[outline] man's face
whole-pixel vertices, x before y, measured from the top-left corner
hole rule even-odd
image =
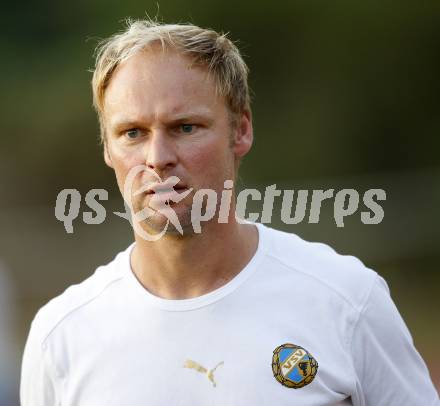
[[[198,189],[212,188],[220,196],[226,179],[235,180],[235,171],[237,160],[248,152],[252,143],[252,127],[249,114],[242,114],[237,126],[231,127],[230,115],[224,99],[216,94],[213,80],[206,69],[192,65],[191,60],[176,52],[154,48],[136,54],[119,66],[113,74],[105,94],[103,117],[106,131],[105,150],[105,161],[115,172],[119,188],[124,196],[124,184],[131,169],[139,165],[144,165],[149,169],[140,173],[135,179],[132,190],[136,191],[143,185],[148,185],[145,192],[131,197],[134,213],[148,207],[153,215],[142,224],[149,229],[158,232],[162,231],[167,220],[163,210],[174,210],[183,228],[190,229],[192,198]],[[181,180],[174,188],[180,194],[193,187],[193,192],[179,202],[168,205],[169,191],[149,185],[157,183],[157,178],[151,171],[155,171],[164,182],[173,175]],[[161,209],[162,214],[156,210]]]

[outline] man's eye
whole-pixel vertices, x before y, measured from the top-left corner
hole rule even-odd
[[[182,132],[188,134],[193,132],[194,130],[195,125],[191,124],[184,124],[180,126]]]
[[[125,135],[130,139],[134,139],[139,137],[140,135],[140,130],[138,129],[130,129],[125,132]]]

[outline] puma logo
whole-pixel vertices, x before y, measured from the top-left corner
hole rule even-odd
[[[186,360],[183,366],[185,368],[193,369],[201,373],[205,374],[212,383],[214,388],[215,386],[216,388],[216,383],[214,379],[214,373],[215,371],[219,366],[224,364],[224,362],[223,361],[219,363],[213,368],[209,370],[196,362],[192,360]]]

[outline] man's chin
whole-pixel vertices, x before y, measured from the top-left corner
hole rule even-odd
[[[189,210],[178,210],[183,208],[178,207],[174,208],[168,207],[161,208],[160,212],[150,209],[150,215],[139,223],[150,235],[157,235],[163,233],[166,235],[172,235],[181,236],[195,233],[194,232],[191,222],[191,214]]]

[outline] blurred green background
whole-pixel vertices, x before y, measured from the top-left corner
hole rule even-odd
[[[341,253],[356,255],[388,280],[392,295],[412,333],[417,347],[429,366],[435,383],[440,387],[440,331],[438,314],[440,309],[440,236],[438,216],[440,205],[440,80],[440,1],[430,1],[249,1],[103,1],[56,2],[41,1],[3,3],[3,34],[0,38],[2,53],[0,167],[0,256],[8,273],[16,317],[9,326],[18,367],[30,322],[38,308],[71,284],[79,282],[91,274],[95,267],[109,260],[132,240],[130,225],[110,212],[123,209],[112,171],[104,165],[98,139],[98,127],[92,107],[90,83],[94,48],[98,40],[120,30],[125,17],[142,18],[147,13],[168,22],[189,22],[227,32],[237,41],[250,67],[256,143],[242,166],[241,185],[262,188],[271,184],[290,189],[354,188],[361,192],[371,188],[383,188],[387,193],[384,221],[378,225],[362,225],[359,211],[345,221],[345,228],[337,228],[333,219],[332,202],[324,202],[319,224],[282,225],[275,217],[272,225],[294,232],[307,239],[329,243]],[[63,188],[76,188],[84,195],[91,188],[109,189],[110,200],[103,203],[107,210],[107,220],[101,225],[84,225],[80,219],[74,221],[74,234],[67,234],[54,215],[55,197]]]

